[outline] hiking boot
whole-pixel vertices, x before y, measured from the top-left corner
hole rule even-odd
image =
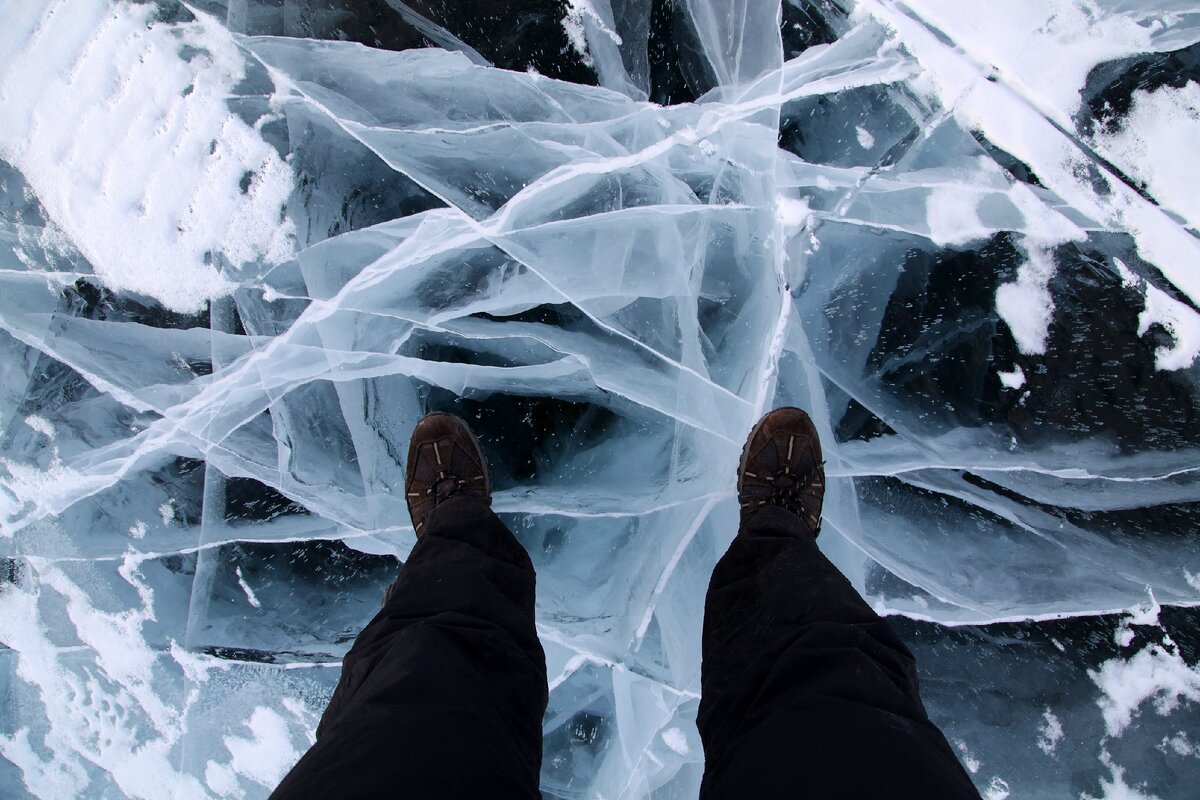
[[[424,534],[428,516],[435,507],[451,497],[468,496],[477,498],[491,507],[491,486],[486,461],[477,439],[464,421],[451,414],[436,412],[422,418],[413,431],[408,454],[405,489],[408,508],[418,539]]]
[[[790,406],[773,410],[763,417],[752,430],[744,447],[738,473],[738,495],[742,525],[758,511],[769,506],[780,507],[796,515],[814,538],[818,536],[825,483],[822,455],[818,434],[809,416],[802,410]]]

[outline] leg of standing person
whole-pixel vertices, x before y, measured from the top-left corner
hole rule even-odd
[[[466,425],[450,415],[432,414],[417,425],[410,448],[406,488],[418,541],[395,584],[388,590],[382,610],[363,630],[344,660],[341,679],[317,730],[317,741],[288,774],[271,797],[537,798],[542,754],[542,719],[547,703],[546,665],[534,624],[535,573],[527,554],[490,507],[490,486],[482,453]]]
[[[707,758],[701,798],[721,798],[979,798],[978,793],[939,729],[928,719],[919,695],[914,658],[886,621],[879,617],[816,546],[825,483],[819,442],[809,417],[797,409],[779,409],[764,417],[749,437],[739,470],[740,532],[713,572],[706,600],[703,634],[702,698],[697,722]]]

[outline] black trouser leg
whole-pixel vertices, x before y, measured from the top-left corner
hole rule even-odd
[[[842,574],[825,557],[794,515],[770,506],[750,519],[714,570],[706,600],[703,636],[702,698],[697,721],[707,760],[701,798],[979,798],[978,793],[940,731],[927,717],[919,696],[914,658],[889,625],[868,607]]]
[[[504,798],[539,798],[543,716],[547,701],[545,656],[536,634],[534,620],[535,574],[527,553],[491,510],[475,499],[451,498],[432,512],[427,533],[418,541],[383,609],[365,628],[344,660],[341,680],[319,726],[316,741],[271,796],[275,798],[319,797]]]

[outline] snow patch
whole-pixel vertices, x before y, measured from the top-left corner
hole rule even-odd
[[[80,797],[88,778],[78,763],[53,761],[45,763],[34,751],[29,739],[29,729],[21,728],[11,736],[0,735],[0,755],[13,764],[21,771],[24,785],[33,796],[42,798],[59,797]]]
[[[981,766],[981,762],[973,756],[967,744],[962,740],[955,740],[954,744],[960,755],[960,758],[965,768],[972,774],[977,774]]]
[[[623,45],[622,39],[612,27],[606,23],[589,0],[568,0],[566,14],[561,23],[570,44],[587,66],[594,67],[594,62],[587,42],[586,29],[590,26],[607,36],[617,46]]]
[[[864,127],[860,126],[856,128],[856,137],[859,144],[864,150],[869,150],[875,146],[875,137],[867,130]]]
[[[1129,647],[1133,642],[1135,637],[1135,633],[1125,625],[1120,625],[1114,633],[1114,641],[1120,648]]]
[[[1148,602],[1131,608],[1128,613],[1120,622],[1114,634],[1114,641],[1121,647],[1128,647],[1133,643],[1135,635],[1130,626],[1134,625],[1143,626],[1159,626],[1159,616],[1161,609],[1154,596],[1153,590],[1147,587],[1149,598]]]
[[[1094,65],[1136,53],[1152,51],[1155,34],[1132,12],[1129,16],[1102,11],[1091,2],[1023,0],[985,7],[921,0],[904,5],[916,14],[904,13],[897,5],[876,0],[859,0],[856,17],[873,16],[889,28],[925,70],[910,84],[952,110],[961,125],[986,132],[989,141],[1030,165],[1047,188],[1081,215],[1105,225],[1119,225],[1132,234],[1139,254],[1195,302],[1200,296],[1200,274],[1193,268],[1200,253],[1200,241],[1159,208],[1112,175],[1102,175],[1104,185],[1098,188],[1090,178],[1091,159],[1066,132],[1074,128],[1072,117],[1084,79]],[[1162,34],[1163,46],[1177,47],[1192,43],[1190,31]]]
[[[230,110],[226,101],[244,75],[244,60],[232,36],[215,21],[197,11],[198,22],[169,24],[154,20],[156,6],[98,0],[61,0],[49,3],[28,3],[9,8],[0,38],[0,96],[4,97],[5,123],[0,129],[0,157],[18,167],[49,215],[93,266],[97,275],[109,288],[144,293],[177,311],[195,311],[209,298],[228,293],[234,287],[220,272],[213,256],[222,254],[235,266],[261,259],[278,264],[292,253],[294,226],[282,216],[294,182],[290,167],[259,133]],[[19,46],[37,31],[38,47]]]
[[[1200,84],[1192,81],[1179,88],[1167,86],[1152,92],[1140,90],[1134,92],[1132,108],[1114,131],[1102,132],[1093,138],[1097,149],[1143,186],[1164,207],[1178,214],[1194,229],[1200,226],[1200,195],[1194,190],[1200,179],[1200,161],[1195,158],[1196,143],[1200,140]]]
[[[1010,372],[1006,372],[1002,371],[998,373],[1000,379],[1003,386],[1009,389],[1015,390],[1019,390],[1025,385],[1026,377],[1022,367],[1018,365]]]
[[[1102,751],[1100,758],[1101,762],[1110,770],[1111,778],[1107,779],[1101,778],[1103,793],[1099,798],[1086,793],[1081,796],[1081,800],[1158,800],[1157,796],[1144,793],[1135,788],[1128,785],[1125,781],[1125,770],[1114,763],[1107,751]]]
[[[1151,32],[1135,16],[1115,13],[1090,0],[1008,0],[1001,4],[957,3],[940,0],[906,0],[918,17],[950,38],[980,66],[978,72],[989,75],[1010,86],[1068,129],[1073,128],[1071,117],[1081,102],[1080,91],[1093,67],[1100,63],[1152,50]]]
[[[257,598],[255,594],[244,578],[240,565],[236,569],[236,575],[239,585],[242,589],[252,607],[256,608],[261,608],[261,601]]]
[[[1153,699],[1156,712],[1163,717],[1171,714],[1179,705],[1181,700],[1200,703],[1200,670],[1186,663],[1176,650],[1156,644],[1147,647],[1128,659],[1113,659],[1102,664],[1098,670],[1089,670],[1089,675],[1103,693],[1097,702],[1102,712],[1108,736],[1115,737],[1122,735],[1143,703]]]
[[[26,425],[33,430],[52,441],[56,438],[56,430],[54,426],[50,421],[43,417],[38,415],[29,415],[24,420]]]
[[[673,751],[680,755],[685,756],[690,753],[690,748],[688,744],[686,735],[680,728],[670,728],[662,732],[662,738],[665,744]]]
[[[1200,571],[1194,574],[1185,569],[1184,574],[1185,579],[1189,586],[1198,591],[1200,591]]]
[[[940,247],[960,245],[986,238],[992,235],[993,229],[983,224],[976,211],[976,204],[970,201],[975,195],[963,192],[961,186],[954,185],[932,187],[926,201],[926,215],[930,239]]]
[[[1200,356],[1200,314],[1187,305],[1175,299],[1154,285],[1147,283],[1144,309],[1139,316],[1138,335],[1145,335],[1153,324],[1161,325],[1171,335],[1174,345],[1159,347],[1155,354],[1156,369],[1170,371],[1190,368]]]
[[[222,797],[226,797],[236,795],[241,796],[245,794],[240,791],[240,783],[235,772],[229,767],[209,760],[205,768],[205,783],[213,792]]]
[[[1147,586],[1148,599],[1146,603],[1140,604],[1129,610],[1126,620],[1127,624],[1146,626],[1155,626],[1160,624],[1159,620],[1161,607],[1157,601],[1151,588]]]
[[[1054,304],[1049,289],[1049,283],[1056,270],[1053,254],[1048,248],[1036,245],[1029,248],[1026,262],[1019,268],[1017,279],[1014,283],[1004,284],[998,287],[996,297],[997,312],[1009,327],[1021,353],[1025,355],[1040,355],[1045,353],[1054,309]]]
[[[788,229],[802,229],[809,226],[813,215],[807,200],[791,198],[781,195],[776,200],[775,214],[776,219],[781,226]]]
[[[45,469],[0,458],[0,464],[9,474],[0,477],[0,484],[6,491],[0,492],[0,523],[9,523],[33,509],[49,514],[64,497],[74,495],[80,491],[96,491],[108,482],[97,476],[85,474],[63,465],[56,448],[49,466]],[[10,537],[16,532],[12,524],[0,524],[0,537]]]
[[[133,798],[196,797],[204,795],[199,782],[175,769],[173,748],[182,735],[185,712],[166,705],[152,687],[158,655],[147,643],[141,627],[153,618],[153,593],[138,573],[139,561],[128,555],[117,570],[139,595],[140,607],[112,613],[95,609],[84,590],[55,565],[30,559],[39,589],[32,592],[10,586],[0,591],[0,642],[16,653],[16,676],[36,690],[47,715],[47,729],[32,743],[28,730],[22,729],[12,736],[0,736],[0,754],[17,765],[29,792],[42,797],[87,797],[90,779],[82,763],[103,764],[122,795]],[[67,616],[82,647],[65,650],[49,639],[41,624],[38,609],[40,593],[48,589],[64,600]],[[76,659],[88,656],[94,659],[85,679],[62,663],[64,658]]]
[[[983,793],[984,800],[1004,800],[1010,796],[1010,789],[1006,781],[998,776],[993,776]]]
[[[1064,738],[1064,730],[1061,723],[1051,709],[1047,708],[1043,714],[1043,722],[1039,729],[1038,747],[1047,755],[1053,755],[1059,742]]]
[[[1144,336],[1156,324],[1164,328],[1173,339],[1173,345],[1160,347],[1156,352],[1155,367],[1160,370],[1176,370],[1190,368],[1200,355],[1200,315],[1189,306],[1175,299],[1162,290],[1133,273],[1119,258],[1113,261],[1125,287],[1129,288],[1144,288],[1144,305],[1139,317],[1138,336]]]
[[[1113,261],[1124,286],[1128,288],[1136,288],[1141,286],[1142,279],[1130,270],[1120,258],[1114,258]]]
[[[1200,754],[1200,748],[1190,740],[1186,732],[1181,731],[1170,737],[1164,737],[1161,743],[1156,748],[1165,753],[1169,751],[1181,756],[1191,756]]]
[[[257,707],[246,724],[250,730],[250,737],[226,736],[223,741],[231,756],[227,769],[232,772],[245,777],[269,789],[274,789],[301,755],[292,745],[288,722],[274,710],[264,707]],[[222,785],[228,785],[228,774],[222,772],[218,764],[214,773]],[[206,782],[208,780],[213,762],[209,762],[206,772]]]

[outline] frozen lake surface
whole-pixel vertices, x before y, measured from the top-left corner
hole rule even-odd
[[[1200,64],[1200,3],[1177,0],[330,0],[0,0],[0,797],[264,798],[309,744],[346,652],[415,542],[400,489],[409,432],[426,411],[451,410],[476,427],[493,468],[497,505],[538,567],[538,624],[551,675],[542,788],[546,798],[691,798],[704,763],[697,732],[701,613],[709,572],[736,532],[735,463],[747,430],[770,407],[795,404],[811,411],[825,443],[828,483],[821,547],[917,652],[927,705],[987,798],[1179,798],[1200,786]]]

